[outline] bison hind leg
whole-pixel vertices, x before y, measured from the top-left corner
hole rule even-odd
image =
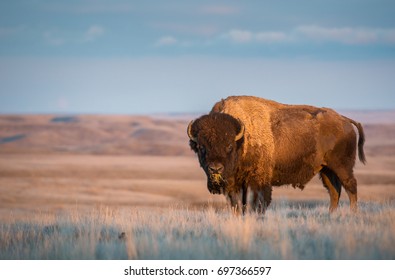
[[[320,177],[324,186],[328,191],[330,196],[330,209],[329,207],[330,212],[332,212],[336,210],[338,206],[341,192],[341,187],[342,185],[340,180],[338,176],[330,169],[324,166],[320,172]]]
[[[350,207],[351,211],[356,212],[357,212],[357,181],[354,176],[351,168],[346,169],[345,167],[344,169],[340,169],[336,171],[340,179],[342,184],[346,191],[348,195],[350,203]]]

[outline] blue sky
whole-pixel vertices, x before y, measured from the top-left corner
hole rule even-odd
[[[71,0],[67,1],[19,0],[1,0],[0,5],[0,113],[81,113],[132,114],[208,112],[215,101],[230,95],[249,94],[294,104],[308,104],[345,109],[395,109],[395,1],[373,0],[228,1],[179,1]]]

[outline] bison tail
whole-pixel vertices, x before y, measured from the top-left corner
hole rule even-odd
[[[365,142],[365,136],[363,128],[361,124],[359,123],[356,125],[358,130],[359,135],[358,146],[358,153],[360,161],[364,164],[366,164],[366,158],[365,156],[363,147]]]
[[[364,164],[366,164],[366,159],[363,147],[365,142],[365,136],[363,128],[361,124],[349,118],[342,116],[349,121],[354,125],[355,125],[358,131],[359,136],[358,145],[358,156],[360,161]]]

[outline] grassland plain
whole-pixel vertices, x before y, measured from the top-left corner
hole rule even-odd
[[[327,205],[317,204],[308,206],[283,202],[274,204],[264,217],[251,213],[245,216],[236,216],[226,209],[217,209],[210,206],[201,210],[190,210],[186,207],[177,207],[165,209],[134,209],[127,211],[116,211],[105,208],[94,209],[91,213],[82,213],[76,209],[64,215],[41,215],[36,218],[3,223],[0,227],[0,259],[7,259],[395,259],[395,206],[390,204],[367,203],[361,205],[359,213],[351,216],[345,206],[332,215],[328,214]]]
[[[67,117],[41,116],[0,116],[0,259],[395,259],[395,126],[384,114],[373,119],[387,120],[379,124],[371,123],[365,124],[367,165],[357,164],[355,169],[359,194],[359,212],[355,215],[350,213],[345,192],[341,195],[341,208],[330,216],[328,212],[329,196],[316,177],[302,191],[287,187],[275,188],[273,194],[274,202],[264,217],[251,213],[243,217],[234,215],[227,209],[224,197],[209,194],[205,185],[205,177],[189,147],[185,130],[188,120],[175,118],[153,118],[138,116],[79,116]]]

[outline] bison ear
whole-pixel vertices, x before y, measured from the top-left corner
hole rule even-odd
[[[187,129],[187,133],[191,141],[192,141],[196,143],[197,143],[197,139],[194,135],[193,137],[192,130],[192,126],[194,122],[194,120],[192,120],[189,124]]]
[[[189,144],[192,150],[196,153],[198,152],[197,143],[197,139],[192,133],[192,126],[194,122],[193,119],[189,124],[187,130],[188,137],[190,138]]]
[[[196,153],[198,153],[198,146],[197,142],[195,142],[191,140],[190,139],[189,143],[191,150],[192,150]]]
[[[235,142],[236,142],[243,138],[245,130],[245,126],[244,125],[240,120],[241,119],[237,119],[237,122],[238,120],[240,126],[240,130],[239,131],[235,137]]]

